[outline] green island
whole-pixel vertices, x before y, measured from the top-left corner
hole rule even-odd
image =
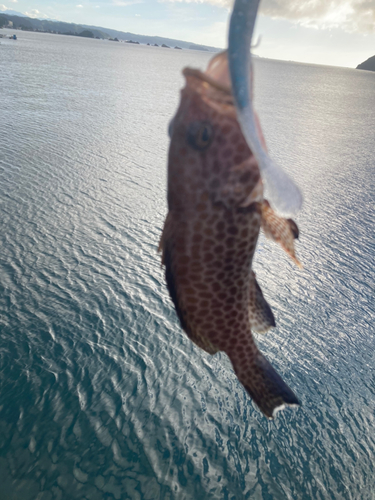
[[[132,43],[136,45],[145,44],[143,45],[168,48],[198,50],[203,51],[216,52],[220,50],[214,47],[200,45],[189,42],[156,36],[139,35],[128,32],[124,32],[112,29],[50,20],[31,18],[21,15],[17,15],[0,12],[0,28],[9,28],[17,30],[38,32],[99,39],[120,42]]]
[[[356,69],[366,70],[371,71],[375,71],[375,56],[373,56],[369,58],[368,59],[357,66]]]

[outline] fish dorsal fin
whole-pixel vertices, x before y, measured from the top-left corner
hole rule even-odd
[[[249,319],[252,331],[259,333],[265,333],[271,328],[276,326],[274,317],[271,308],[265,299],[261,289],[255,278],[255,274],[253,271],[251,274],[250,296],[249,305]]]

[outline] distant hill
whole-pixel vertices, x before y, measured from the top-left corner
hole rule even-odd
[[[5,27],[12,23],[12,28],[17,29],[21,29],[27,31],[36,31],[52,33],[56,33],[70,35],[79,35],[87,29],[86,27],[72,23],[68,23],[56,21],[36,19],[35,18],[23,17],[16,15],[11,15],[0,13],[0,27]],[[91,29],[91,31],[95,37],[108,39],[111,36],[99,29]]]
[[[26,17],[19,13],[16,15],[11,15],[7,12],[0,12],[0,27],[7,27],[11,21],[13,29],[20,29],[30,31],[36,31],[72,35],[82,35],[82,32],[89,30],[95,38],[110,39],[116,38],[121,41],[129,41],[138,42],[141,44],[160,45],[177,46],[184,49],[200,50],[214,52],[221,50],[214,47],[201,45],[183,41],[156,36],[151,36],[139,35],[128,32],[124,32],[96,26],[86,25],[81,25],[51,20],[39,19]]]
[[[144,35],[140,35],[128,32],[124,32],[106,28],[98,27],[87,25],[83,25],[85,29],[93,29],[102,30],[106,32],[110,37],[125,41],[126,40],[130,40],[144,44],[150,43],[152,45],[156,43],[160,46],[163,44],[173,47],[177,45],[182,48],[186,49],[197,50],[203,50],[212,52],[216,52],[222,50],[214,47],[201,45],[179,40],[156,36]]]
[[[19,12],[12,10],[6,9],[8,10],[0,11],[0,14],[13,15],[21,17],[27,17],[27,16]]]
[[[373,56],[371,57],[362,63],[357,66],[356,69],[360,69],[364,70],[375,71],[375,56]]]

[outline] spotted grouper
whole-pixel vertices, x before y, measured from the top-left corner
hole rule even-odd
[[[294,239],[299,235],[295,222],[277,216],[263,196],[263,186],[257,162],[241,132],[232,98],[226,52],[213,58],[206,72],[187,68],[183,72],[187,83],[181,92],[180,105],[170,127],[171,136],[168,165],[168,211],[160,243],[167,285],[183,330],[194,343],[212,355],[223,350],[230,359],[238,379],[266,417],[272,418],[277,410],[300,404],[296,396],[257,348],[251,331],[264,332],[275,325],[274,316],[261,291],[252,268],[252,262],[260,230],[262,225],[266,234],[281,244],[291,257],[298,263],[294,250]],[[264,142],[258,121],[258,131]]]

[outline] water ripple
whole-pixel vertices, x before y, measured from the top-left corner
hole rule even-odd
[[[165,163],[168,139],[164,131],[177,103],[181,63],[203,67],[210,55],[193,52],[175,53],[54,35],[21,32],[18,42],[1,50],[6,60],[0,75],[0,204],[2,216],[0,222],[0,454],[1,498],[56,500],[85,498],[171,500],[211,498],[372,500],[375,446],[374,433],[374,261],[373,202],[375,188],[370,147],[374,122],[368,111],[373,94],[373,80],[361,72],[257,60],[257,98],[270,148],[301,185],[307,202],[297,221],[302,231],[297,248],[305,269],[297,271],[280,249],[260,237],[255,264],[257,276],[274,311],[278,327],[272,334],[256,337],[260,347],[302,400],[301,410],[281,413],[273,423],[261,417],[237,380],[224,353],[212,357],[196,348],[182,333],[166,290],[157,247],[165,214]],[[139,64],[140,50],[147,63]]]

